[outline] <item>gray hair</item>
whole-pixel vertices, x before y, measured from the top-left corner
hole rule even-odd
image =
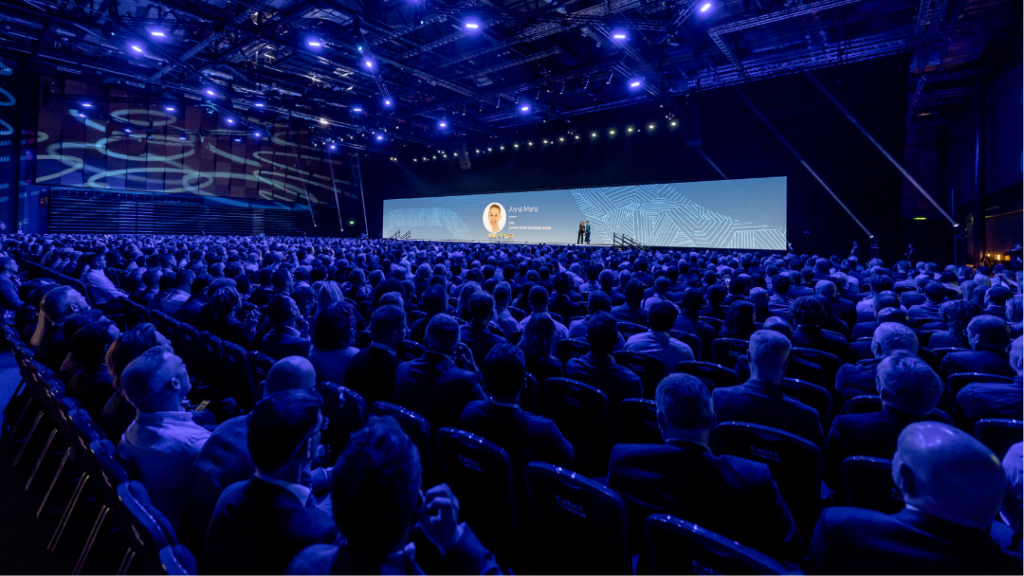
[[[875,329],[871,344],[871,349],[876,352],[876,356],[881,357],[889,356],[898,351],[904,351],[910,354],[917,355],[919,344],[916,334],[909,328],[896,322],[887,322],[881,324]]]
[[[884,405],[890,405],[902,411],[916,415],[927,415],[935,409],[943,391],[943,384],[938,375],[921,359],[908,354],[898,353],[885,359],[877,366],[876,387]]]
[[[835,297],[837,293],[837,286],[832,280],[821,280],[816,283],[815,288],[816,293],[827,298]]]
[[[784,365],[789,356],[792,346],[788,338],[778,332],[771,330],[758,330],[751,335],[749,342],[749,351],[751,364],[763,369],[779,369]]]
[[[656,389],[656,402],[658,411],[664,414],[665,419],[672,428],[687,430],[705,430],[709,428],[714,420],[714,412],[711,396],[705,384],[699,379],[690,375],[676,373],[668,376],[661,380]]]

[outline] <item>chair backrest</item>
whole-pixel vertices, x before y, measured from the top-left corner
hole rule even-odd
[[[968,349],[956,347],[941,347],[939,348],[934,348],[930,349],[931,353],[935,356],[937,363],[941,365],[942,361],[948,353],[959,352],[968,351]]]
[[[670,330],[669,332],[672,337],[688,345],[693,353],[695,360],[701,360],[703,351],[702,348],[703,345],[701,339],[695,334],[678,330]]]
[[[925,362],[938,374],[940,367],[940,363],[935,353],[927,348],[919,347],[917,354],[918,357]]]
[[[539,565],[537,573],[564,574],[631,574],[632,570],[628,548],[628,522],[625,504],[618,494],[601,484],[576,473],[546,463],[532,462],[525,467],[525,481],[533,519]]]
[[[955,397],[960,390],[967,385],[973,383],[1012,383],[1013,379],[1009,377],[991,374],[979,373],[955,373],[946,377],[946,384],[951,390],[952,395]]]
[[[234,399],[242,409],[247,412],[252,410],[258,397],[257,386],[253,379],[251,367],[248,361],[247,351],[241,346],[229,341],[222,341],[223,361],[223,368],[228,395]]]
[[[223,349],[222,339],[204,330],[200,335],[200,359],[201,363],[200,372],[205,384],[220,392],[226,392],[226,376],[224,372]]]
[[[105,504],[111,507],[116,506],[117,498],[117,487],[130,480],[129,474],[117,459],[117,450],[113,443],[105,439],[99,439],[90,443],[84,459],[80,463],[89,474],[90,482],[98,489]]]
[[[653,399],[656,388],[658,384],[666,374],[666,366],[662,360],[649,354],[625,351],[618,351],[613,353],[613,357],[616,363],[629,369],[640,378],[643,391],[644,398]]]
[[[846,498],[846,505],[874,510],[888,514],[898,512],[904,508],[901,491],[893,482],[891,473],[892,461],[887,459],[863,456],[850,456],[843,460],[841,468],[843,486]]]
[[[809,348],[795,347],[791,351],[792,355],[801,359],[818,365],[822,370],[826,383],[833,383],[829,386],[834,386],[836,375],[842,363],[839,357],[824,351]]]
[[[391,416],[395,419],[417,447],[424,470],[424,479],[427,475],[426,471],[430,465],[431,456],[430,443],[432,435],[432,429],[430,424],[423,416],[405,408],[385,401],[374,402],[371,408],[371,413],[376,416]]]
[[[578,358],[583,356],[590,352],[590,344],[582,340],[570,339],[565,339],[557,341],[556,346],[556,356],[562,362],[563,370],[568,361],[574,358]]]
[[[404,340],[397,351],[398,359],[404,362],[419,358],[424,354],[425,348],[423,345],[412,340]],[[474,359],[478,361],[482,361],[482,359]]]
[[[175,344],[175,351],[185,362],[190,373],[201,374],[201,364],[202,352],[201,337],[199,331],[193,326],[187,323],[181,322],[179,330],[181,350]]]
[[[596,476],[606,473],[610,448],[609,405],[607,397],[601,390],[574,380],[562,378],[549,378],[544,385],[549,415],[565,437],[574,446],[574,466],[583,474]]]
[[[713,388],[733,386],[739,384],[739,378],[736,372],[733,370],[717,364],[707,362],[695,361],[689,362],[680,362],[674,367],[673,372],[688,374],[697,377],[708,386],[709,391],[713,391]]]
[[[785,566],[760,552],[742,545],[707,529],[666,514],[653,514],[646,520],[644,528],[654,574],[786,574],[791,572]]]
[[[520,392],[519,401],[520,407],[524,410],[536,414],[541,414],[538,404],[539,397],[538,383],[535,377],[527,371],[526,376],[526,381]]]
[[[800,380],[791,378],[783,378],[781,386],[784,393],[815,409],[818,413],[823,433],[827,439],[832,420],[833,408],[833,398],[830,392],[823,387]]]
[[[472,528],[485,547],[491,550],[504,564],[519,555],[519,519],[516,510],[513,466],[509,456],[505,450],[481,437],[462,430],[445,427],[436,432],[440,458],[445,480],[459,500],[461,516]]]
[[[717,335],[720,331],[724,325],[724,320],[718,318],[706,316],[699,316],[699,320],[706,323],[714,330]]]
[[[820,498],[823,467],[822,450],[808,440],[778,429],[745,422],[727,422],[718,424],[715,430],[721,449],[721,453],[740,457],[767,464],[782,496],[802,533],[809,535],[820,514],[821,505]]]
[[[159,551],[165,547],[175,545],[173,530],[166,518],[152,505],[145,487],[140,481],[132,480],[116,486],[116,499],[112,508],[125,533],[131,551],[135,553],[134,563],[141,560],[144,567],[151,568],[143,572],[149,573],[154,565],[159,563]],[[168,534],[165,530],[170,530],[171,541]]]
[[[874,395],[860,395],[847,400],[844,405],[843,411],[848,414],[862,414],[882,411],[882,404],[880,396]]]
[[[352,433],[362,428],[367,422],[369,415],[369,411],[365,401],[361,395],[354,391],[339,385],[329,382],[321,382],[316,384],[316,389],[323,400],[322,413],[330,422],[322,437],[323,443],[331,448],[331,454],[335,457],[341,453],[347,444]]]
[[[617,330],[621,333],[623,338],[627,339],[631,336],[640,333],[647,332],[647,328],[641,325],[629,322],[621,321],[617,321]]]
[[[585,316],[581,315],[577,315],[569,318],[566,325],[567,327],[574,322],[585,318]]]
[[[711,344],[713,362],[726,367],[735,367],[739,357],[745,355],[749,348],[749,342],[745,340],[733,338],[716,338]]]
[[[426,312],[419,310],[412,310],[408,312],[408,320],[410,325],[416,321],[426,317]]]
[[[1022,441],[1022,434],[1024,434],[1024,421],[1015,419],[982,419],[975,423],[972,434],[995,453],[997,457],[1001,460],[1012,445]]]
[[[246,352],[253,383],[257,393],[257,401],[262,395],[261,385],[265,380],[269,371],[274,364],[274,360],[268,356],[260,352],[251,350]]]
[[[657,422],[657,407],[653,400],[629,398],[621,401],[619,405],[618,412],[617,443],[662,444],[663,440]]]
[[[190,550],[186,547],[182,545],[164,547],[159,552],[160,571],[151,573],[162,574],[169,576],[193,576],[198,575],[198,564],[196,559]]]

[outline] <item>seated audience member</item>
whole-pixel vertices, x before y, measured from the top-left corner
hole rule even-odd
[[[192,283],[189,290],[190,296],[172,315],[174,319],[196,326],[198,325],[200,312],[207,303],[212,294],[208,294],[207,289],[212,281],[212,277],[205,275],[198,275]]]
[[[151,310],[162,310],[162,302],[168,297],[176,282],[177,275],[173,272],[167,271],[162,274],[158,283],[159,291],[144,305]]]
[[[1006,321],[999,317],[988,315],[980,315],[970,321],[967,328],[967,337],[972,351],[952,352],[943,357],[940,367],[940,374],[944,380],[951,374],[962,373],[982,373],[1012,377],[1016,374],[1009,366],[1007,349],[1010,344],[1010,330]]]
[[[568,319],[574,316],[582,314],[583,310],[581,305],[582,299],[579,293],[572,290],[572,284],[567,273],[561,272],[556,274],[553,282],[555,292],[550,301],[548,308],[550,311],[560,315],[564,319]]]
[[[791,355],[788,360],[788,364],[783,377],[796,379],[822,386],[828,386],[824,381],[824,375],[820,367],[816,364]],[[768,319],[763,325],[763,329],[778,332],[788,339],[792,345],[793,329],[782,316],[776,316]],[[737,360],[735,369],[741,381],[746,381],[750,375],[748,355],[742,355]]]
[[[898,297],[893,292],[888,292],[877,295],[874,299],[872,308],[873,314],[872,320],[868,321],[857,322],[853,327],[851,334],[851,340],[856,340],[863,337],[870,337],[875,329],[879,324],[878,318],[885,310],[894,309],[904,312],[899,305]],[[909,324],[909,319],[903,324]]]
[[[324,421],[320,411],[322,401],[318,394],[305,390],[288,390],[271,394],[263,398],[248,417],[246,444],[255,469],[252,478],[228,486],[218,498],[206,534],[202,555],[206,572],[226,574],[283,574],[290,561],[306,547],[315,544],[338,544],[341,539],[330,515],[318,508],[310,488],[301,482],[318,450]]]
[[[304,320],[296,303],[292,298],[282,294],[275,294],[268,303],[266,313],[273,326],[262,339],[259,351],[274,359],[279,359],[291,356],[298,356],[305,357],[309,355],[312,344],[302,333],[308,331],[308,323]]]
[[[469,402],[487,398],[480,384],[481,378],[470,350],[460,339],[459,325],[451,316],[440,314],[433,318],[427,328],[425,336],[425,352],[422,357],[402,364],[396,369],[395,384],[395,403],[424,416],[435,430],[444,427],[459,427],[462,411]]]
[[[4,257],[0,257],[0,308],[9,311],[16,311],[23,306],[24,302],[19,293],[18,268],[17,262],[14,258]]]
[[[294,575],[359,574],[424,574],[414,559],[415,547],[408,545],[411,528],[417,521],[426,538],[437,547],[451,574],[498,574],[500,570],[493,556],[484,548],[468,525],[458,522],[458,501],[447,485],[434,486],[424,495],[421,489],[423,471],[418,450],[394,419],[373,417],[367,425],[355,433],[338,459],[332,474],[331,498],[334,520],[342,536],[340,544],[314,544],[301,551],[289,564],[285,573]]]
[[[1006,317],[1006,309],[1005,305],[1007,300],[1014,295],[1008,287],[999,285],[991,287],[985,294],[984,301],[985,307],[983,313],[1000,317]]]
[[[648,313],[642,306],[644,291],[644,287],[642,283],[634,279],[627,285],[624,291],[625,295],[625,304],[612,309],[610,313],[613,318],[619,321],[629,322],[643,326],[648,326]]]
[[[216,290],[210,300],[208,305],[213,316],[209,329],[210,333],[226,341],[234,343],[247,349],[253,349],[253,330],[255,326],[255,321],[248,321],[244,323],[238,320],[236,316],[237,311],[241,309],[242,303],[240,296],[234,288],[225,287]]]
[[[494,289],[493,297],[495,301],[495,309],[494,322],[502,331],[506,340],[513,341],[516,336],[519,332],[518,323],[512,316],[508,309],[512,296],[513,289],[507,281],[498,284]]]
[[[145,485],[155,507],[165,514],[173,526],[178,526],[185,501],[186,470],[191,467],[197,454],[210,435],[209,431],[193,422],[192,415],[182,409],[182,403],[192,387],[183,361],[167,348],[157,347],[147,351],[127,365],[120,377],[121,389],[125,397],[137,411],[136,419],[123,434],[118,445],[118,453],[127,462],[137,478]]]
[[[94,254],[89,257],[87,263],[89,270],[81,275],[80,279],[86,290],[88,296],[96,306],[111,314],[121,308],[117,300],[122,297],[129,297],[126,293],[118,289],[103,271],[107,267],[105,255],[101,254]]]
[[[754,321],[763,323],[768,318],[776,314],[770,310],[770,298],[767,289],[760,287],[753,287],[750,292],[750,302],[755,306]]]
[[[607,294],[601,291],[591,291],[589,296],[588,305],[588,315],[581,319],[573,321],[569,327],[569,337],[574,339],[585,340],[588,326],[593,315],[599,312],[611,313],[612,310],[611,301]],[[622,349],[625,345],[625,341],[622,337],[620,332],[619,341],[616,346],[616,350]]]
[[[706,293],[707,305],[699,311],[699,315],[719,319],[724,321],[726,318],[726,312],[722,311],[722,305],[729,290],[723,284],[714,284],[708,288]]]
[[[726,338],[733,338],[745,340],[749,339],[755,330],[754,322],[756,309],[754,305],[748,301],[744,300],[736,300],[731,304],[722,328],[719,332],[719,337]]]
[[[643,300],[642,304],[642,308],[649,311],[654,304],[660,302],[670,302],[668,295],[673,285],[667,276],[661,276],[654,281],[653,294],[649,297]]]
[[[469,306],[472,319],[469,323],[460,327],[460,340],[469,347],[475,360],[482,360],[493,346],[506,341],[504,337],[491,333],[489,327],[494,314],[494,298],[486,292],[482,291],[473,294],[470,298]]]
[[[540,392],[543,388],[545,382],[550,378],[563,376],[562,364],[554,355],[554,348],[556,328],[554,320],[547,315],[542,314],[532,318],[523,331],[518,345],[524,354],[527,372],[533,375],[538,384],[538,401],[543,403],[543,396]]]
[[[631,522],[641,522],[649,515],[656,512],[669,513],[780,560],[796,561],[802,552],[798,530],[765,464],[733,456],[715,456],[708,446],[716,417],[706,385],[694,376],[673,373],[659,383],[656,394],[658,425],[665,445],[619,444],[612,449],[607,485],[619,493],[627,503]]]
[[[159,280],[162,275],[161,270],[147,270],[142,273],[142,285],[138,287],[129,296],[130,300],[142,306],[146,307],[150,299],[158,293],[159,289]]]
[[[710,347],[710,343],[717,337],[716,331],[699,317],[699,311],[703,304],[703,297],[697,289],[688,289],[683,294],[681,304],[681,313],[677,317],[674,329],[693,334],[700,338],[704,347]]]
[[[812,574],[1016,574],[1021,571],[1021,556],[1004,550],[988,533],[999,525],[995,521],[1005,489],[1004,473],[997,458],[989,449],[966,433],[936,421],[909,424],[899,435],[892,465],[892,479],[902,494],[907,508],[893,515],[860,508],[832,507],[824,510],[815,529],[804,565],[805,572]]]
[[[108,347],[120,336],[120,331],[114,323],[106,319],[81,327],[71,339],[71,352],[81,362],[82,368],[69,380],[66,390],[67,395],[76,399],[90,415],[99,415],[113,392],[113,378],[104,362]]]
[[[587,341],[591,347],[591,351],[582,357],[569,360],[565,368],[566,377],[590,385],[603,391],[608,398],[610,414],[618,414],[618,404],[625,398],[642,398],[643,394],[640,378],[629,369],[617,364],[611,355],[618,341],[618,333],[615,319],[608,313],[600,312],[592,316],[587,333]]]
[[[435,316],[446,311],[448,305],[445,290],[443,286],[435,285],[427,288],[422,295],[420,303],[423,311],[427,315],[413,322],[411,329],[410,339],[421,344],[423,343],[426,327],[430,320]]]
[[[1024,521],[1024,443],[1018,442],[1010,447],[1003,459],[1002,464],[1006,479],[1006,492],[1001,507],[1000,518],[1011,527],[1015,535],[1021,535]],[[1020,550],[1019,537],[1017,551]]]
[[[158,294],[150,303],[150,308],[161,311],[172,317],[190,298],[189,291],[196,275],[191,271],[183,270],[173,275],[166,275],[169,279],[169,288],[164,292]]]
[[[62,326],[61,331],[63,338],[69,345],[69,353],[65,357],[57,373],[57,377],[63,382],[67,383],[79,371],[84,367],[84,359],[77,358],[74,349],[70,347],[73,336],[82,328],[92,323],[108,320],[100,309],[91,309],[71,316]]]
[[[769,299],[769,310],[774,313],[783,317],[789,321],[791,318],[791,307],[793,298],[789,295],[790,287],[790,281],[787,275],[779,274],[772,278],[772,289],[773,293]]]
[[[201,550],[209,522],[221,493],[232,484],[246,480],[254,474],[255,468],[247,443],[251,415],[242,415],[227,420],[219,425],[212,433],[196,457],[188,473],[189,477],[186,489],[187,505],[183,513],[182,525],[179,534],[183,540]],[[290,390],[314,390],[317,375],[308,360],[298,357],[289,357],[276,362],[267,373],[266,381],[262,383],[262,391],[264,396]],[[322,468],[303,475],[303,482],[317,493],[326,491],[327,477]]]
[[[40,303],[39,321],[29,343],[35,350],[34,359],[56,373],[70,350],[70,345],[62,330],[63,324],[75,314],[91,309],[84,296],[68,286],[60,286],[46,293]]]
[[[882,360],[876,368],[877,393],[881,398],[882,410],[877,412],[837,416],[830,431],[825,456],[825,482],[835,491],[841,490],[841,463],[848,456],[869,456],[881,458],[891,458],[896,449],[896,441],[901,431],[909,424],[922,421],[938,421],[953,424],[949,415],[936,408],[943,391],[943,383],[927,364],[915,356],[899,352]]]
[[[946,288],[940,283],[936,281],[929,281],[925,286],[924,291],[926,302],[908,307],[908,316],[913,320],[917,321],[919,325],[924,323],[941,320],[940,307],[945,300],[946,292]]]
[[[800,297],[793,304],[792,313],[796,327],[794,331],[793,342],[794,346],[819,350],[835,355],[841,360],[845,359],[848,353],[849,347],[843,336],[826,330],[822,328],[826,320],[826,312],[824,306],[814,296]]]
[[[1010,326],[1012,336],[1016,337],[1024,334],[1024,304],[1024,296],[1021,294],[1015,294],[1012,298],[1008,299],[1005,306],[1006,310],[1006,319]]]
[[[960,389],[956,397],[956,414],[971,425],[978,420],[985,418],[1020,419],[1024,406],[1022,399],[1024,388],[1022,384],[1022,362],[1024,337],[1017,337],[1011,344],[1009,356],[1010,367],[1015,373],[1012,383],[1000,383],[978,382],[969,384]]]
[[[815,286],[815,290],[816,294],[825,298],[829,301],[834,313],[845,326],[844,334],[849,334],[856,321],[856,316],[855,303],[839,296],[837,284],[831,279],[826,280],[824,279],[818,281]]]
[[[733,421],[747,422],[779,429],[803,438],[824,449],[824,440],[818,413],[815,409],[784,395],[781,386],[791,350],[791,344],[785,336],[772,330],[760,330],[751,335],[749,349],[749,368],[751,377],[744,384],[714,389],[713,396],[714,410],[720,422]]]
[[[728,293],[722,302],[722,306],[730,307],[734,302],[747,300],[745,293],[750,280],[749,275],[741,274],[731,280],[727,288]]]
[[[624,350],[638,353],[649,354],[659,359],[664,363],[666,370],[670,372],[679,362],[695,360],[693,352],[688,345],[670,336],[669,331],[673,328],[678,314],[678,310],[675,305],[665,300],[654,303],[649,310],[648,315],[650,329],[646,332],[635,334],[627,340]]]
[[[119,440],[123,434],[135,419],[137,410],[125,399],[120,382],[121,374],[128,364],[147,350],[156,347],[170,348],[170,344],[164,336],[158,332],[152,323],[140,323],[119,336],[108,348],[105,357],[105,363],[111,377],[113,391],[99,413],[93,413],[92,418],[101,427],[107,438],[113,441]]]
[[[354,355],[345,369],[343,383],[347,387],[361,394],[369,407],[376,401],[393,402],[396,373],[400,362],[397,357],[397,351],[403,344],[405,337],[407,324],[405,312],[396,306],[382,306],[374,311],[370,323],[371,344]]]
[[[928,343],[930,349],[946,348],[951,347],[970,349],[970,345],[967,335],[967,327],[973,318],[982,314],[982,309],[976,303],[964,300],[954,300],[943,304],[940,308],[940,313],[944,321],[946,330],[932,333]]]
[[[859,361],[855,364],[843,364],[837,373],[835,387],[845,400],[860,395],[877,395],[876,374],[878,364],[888,357],[898,353],[916,355],[919,347],[918,339],[912,330],[896,322],[887,322],[880,325],[874,332],[871,343],[872,359]]]
[[[523,469],[529,462],[538,461],[570,468],[573,460],[573,447],[563,436],[554,422],[521,409],[519,405],[519,397],[526,380],[525,357],[520,349],[508,343],[501,343],[493,347],[481,363],[485,386],[491,395],[490,399],[470,402],[461,414],[461,428],[496,444],[507,451],[514,467],[517,479],[522,477]]]
[[[522,331],[534,314],[548,314],[548,293],[546,289],[541,286],[535,286],[529,290],[529,301],[531,310],[531,314],[526,316],[519,323],[517,328]],[[556,341],[568,338],[568,330],[565,325],[552,317],[556,325]]]
[[[863,322],[870,321],[878,307],[874,301],[877,296],[883,292],[891,292],[893,289],[893,281],[887,276],[872,273],[868,281],[870,289],[870,296],[861,300],[856,304],[857,318],[857,322]],[[906,303],[907,306],[923,302],[924,296],[922,291],[920,302],[917,301]],[[923,282],[921,288],[923,291]],[[906,295],[911,293],[903,293]]]

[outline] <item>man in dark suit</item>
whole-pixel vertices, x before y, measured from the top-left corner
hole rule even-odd
[[[870,346],[873,358],[859,361],[855,364],[843,364],[836,375],[835,389],[846,400],[859,395],[877,395],[876,374],[878,364],[884,359],[897,353],[916,355],[919,347],[918,339],[912,330],[896,322],[887,322],[882,324],[875,330]]]
[[[892,515],[865,509],[840,507],[826,508],[817,524],[804,565],[808,574],[1017,574],[1021,572],[1021,556],[1004,550],[990,534],[998,530],[1000,523],[994,521],[1004,494],[1006,480],[998,459],[988,448],[967,434],[950,426],[933,422],[923,422],[908,425],[900,435],[892,464],[892,478],[902,493],[907,509]]]
[[[548,311],[559,314],[567,323],[569,318],[585,313],[582,304],[583,300],[582,296],[573,290],[568,274],[564,272],[560,272],[555,276],[553,284],[555,291],[548,304]]]
[[[413,524],[417,522],[422,533],[437,549],[446,564],[447,572],[454,574],[499,574],[500,570],[492,554],[484,548],[468,525],[459,521],[459,502],[447,485],[441,484],[430,489],[424,494],[421,489],[423,471],[418,450],[392,417],[372,418],[365,427],[354,433],[335,465],[331,498],[334,521],[343,537],[340,544],[314,544],[301,551],[290,563],[284,573],[298,575],[351,574],[424,574],[407,545]]]
[[[684,292],[681,304],[681,313],[677,316],[674,329],[697,335],[702,340],[702,347],[709,349],[712,341],[718,336],[715,331],[709,324],[699,319],[699,310],[703,304],[703,297],[697,289],[689,289]]]
[[[824,305],[812,296],[798,298],[793,304],[792,312],[796,328],[794,332],[794,345],[799,347],[816,349],[832,354],[843,360],[847,357],[849,349],[846,339],[841,335],[821,329],[827,320]]]
[[[422,344],[427,325],[434,316],[445,311],[447,307],[447,297],[444,288],[438,285],[428,287],[424,292],[421,298],[420,304],[426,316],[413,322],[410,328],[411,333],[409,337],[412,340]]]
[[[817,282],[815,289],[817,294],[828,299],[832,307],[833,312],[847,327],[841,332],[848,335],[856,322],[856,314],[855,303],[839,296],[837,287],[834,281],[830,279],[825,279]]]
[[[881,361],[877,368],[877,392],[881,398],[883,409],[878,412],[837,416],[830,431],[825,457],[825,481],[833,490],[842,491],[841,466],[844,459],[850,456],[869,456],[889,459],[896,450],[896,441],[902,429],[913,422],[926,421],[940,421],[952,424],[951,418],[944,412],[935,409],[943,392],[943,384],[931,368],[919,358],[905,353],[898,353]]]
[[[900,302],[903,307],[908,308],[918,305],[924,304],[927,300],[925,292],[925,288],[933,279],[929,274],[921,273],[914,277],[913,282],[914,290],[900,293]]]
[[[642,307],[644,292],[644,288],[643,284],[635,280],[630,280],[625,289],[625,304],[612,309],[611,314],[615,319],[620,321],[629,322],[643,326],[648,326],[647,310]]]
[[[339,534],[330,515],[319,509],[309,487],[301,483],[303,472],[307,471],[319,447],[323,418],[320,412],[322,399],[308,391],[292,390],[273,394],[262,399],[248,417],[247,446],[256,471],[249,480],[232,484],[219,497],[207,530],[203,551],[204,569],[212,573],[235,574],[282,574],[295,555],[311,544],[339,543]]]
[[[406,331],[406,318],[404,312],[396,306],[380,306],[372,315],[369,329],[372,341],[370,346],[357,353],[350,361],[345,371],[344,380],[345,386],[361,394],[369,406],[378,401],[393,402],[396,373],[400,362],[397,357],[397,350],[403,343]]]
[[[789,294],[791,284],[787,275],[779,274],[772,278],[772,289],[773,293],[769,300],[769,310],[787,319],[791,319],[791,305],[793,298]]]
[[[640,378],[629,369],[617,364],[611,355],[619,341],[618,333],[615,319],[609,313],[599,312],[591,316],[587,329],[587,341],[591,347],[591,351],[582,357],[569,360],[566,366],[566,377],[600,389],[608,397],[610,414],[617,415],[619,403],[626,398],[643,398],[643,393]]]
[[[428,324],[425,335],[426,351],[422,357],[402,364],[397,369],[395,379],[395,403],[424,416],[435,430],[445,426],[456,427],[460,425],[462,411],[470,401],[487,399],[480,384],[481,379],[471,351],[460,339],[459,325],[453,318],[445,314],[438,314]]]
[[[984,302],[986,306],[983,313],[1005,318],[1006,316],[1006,309],[1005,304],[1008,299],[1013,296],[1012,292],[1005,286],[998,285],[992,287],[985,293]]]
[[[279,359],[291,356],[307,357],[312,342],[297,327],[300,323],[307,332],[309,327],[304,319],[295,301],[289,296],[282,294],[275,294],[271,299],[267,307],[266,313],[273,326],[263,338],[260,347],[260,352],[274,359]]]
[[[875,329],[879,324],[879,316],[884,310],[895,309],[905,313],[900,307],[899,300],[894,292],[885,292],[876,296],[873,301],[873,319],[869,321],[864,321],[858,322],[853,326],[851,336],[851,341],[855,341],[860,338],[865,337],[871,337]],[[909,316],[907,322],[900,322],[905,325],[909,324]]]
[[[722,311],[721,307],[729,290],[723,284],[715,284],[708,288],[706,297],[707,305],[699,310],[699,315],[720,319],[724,321],[726,313]]]
[[[779,429],[802,437],[824,450],[824,439],[818,414],[815,409],[783,394],[781,386],[783,376],[786,369],[791,349],[790,341],[783,335],[771,330],[758,330],[750,337],[749,351],[751,379],[741,385],[714,389],[713,395],[714,409],[720,421],[736,421],[752,423]]]
[[[942,316],[939,309],[941,305],[945,300],[946,294],[946,288],[940,283],[936,281],[930,281],[925,285],[924,292],[927,301],[923,303],[911,306],[908,310],[908,316],[920,325],[931,322],[942,321]]]
[[[1022,382],[1022,372],[1024,372],[1022,345],[1024,337],[1018,337],[1011,344],[1008,363],[1015,374],[1011,383],[976,382],[966,385],[957,392],[955,415],[960,423],[971,426],[980,419],[987,418],[1019,419],[1024,401],[1024,386]]]
[[[828,384],[825,380],[821,367],[816,364],[791,355],[788,359],[788,363],[783,377],[796,379],[828,388]],[[771,330],[779,333],[786,337],[792,345],[793,329],[784,319],[778,316],[774,316],[767,319],[763,326],[763,330]],[[735,370],[740,379],[744,381],[750,378],[749,358],[745,354],[738,358]]]
[[[970,320],[967,329],[967,338],[973,350],[961,352],[951,352],[944,357],[940,366],[940,374],[944,380],[951,374],[962,373],[980,373],[1000,375],[1010,377],[1015,375],[1009,365],[1007,351],[1011,338],[1010,326],[1001,318],[989,315],[980,315]]]
[[[642,526],[645,518],[654,512],[667,512],[780,560],[794,561],[800,556],[801,546],[799,532],[767,467],[763,464],[732,456],[715,456],[707,446],[716,417],[706,385],[692,375],[672,374],[659,383],[656,394],[658,424],[665,445],[617,444],[612,451],[608,475],[608,486],[618,492],[626,500],[632,526]]]
[[[469,308],[473,320],[469,323],[460,327],[460,340],[468,346],[475,360],[480,361],[487,356],[492,347],[500,343],[506,342],[505,338],[490,331],[489,324],[493,318],[495,303],[494,298],[486,292],[480,291],[475,293],[470,297]]]

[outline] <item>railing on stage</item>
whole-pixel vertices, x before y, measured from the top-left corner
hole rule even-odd
[[[641,250],[647,250],[649,247],[636,242],[630,237],[623,234],[613,233],[612,246],[614,248],[635,248]]]
[[[411,230],[408,230],[403,234],[400,229],[395,231],[388,239],[395,240],[406,240],[411,238]]]

